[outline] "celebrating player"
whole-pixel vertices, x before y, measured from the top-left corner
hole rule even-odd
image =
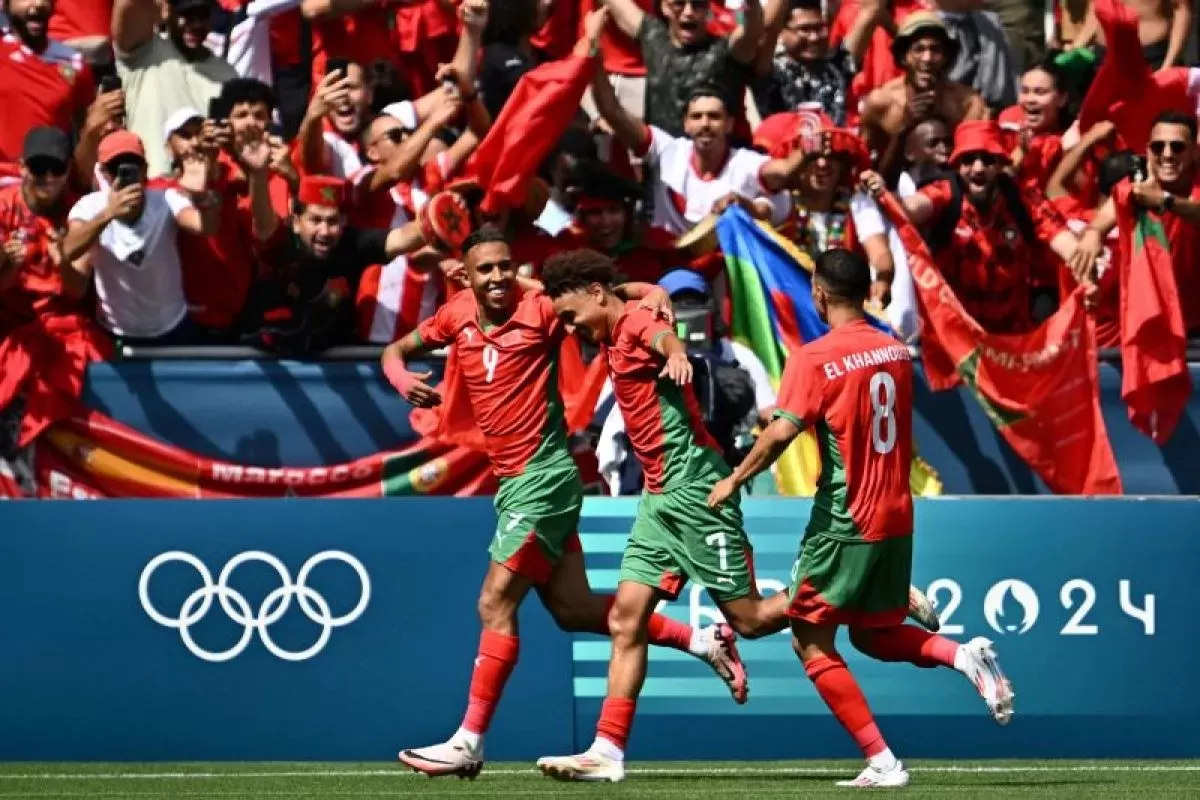
[[[833,644],[839,625],[848,625],[853,646],[875,659],[954,668],[973,682],[998,724],[1008,724],[1013,712],[1013,690],[1002,672],[990,641],[980,637],[963,644],[903,624],[911,570],[913,506],[908,476],[912,455],[911,432],[913,372],[908,348],[866,323],[862,309],[871,285],[871,269],[863,257],[836,248],[820,255],[815,264],[812,297],[820,316],[832,327],[829,333],[789,355],[775,417],[741,465],[714,488],[707,502],[716,510],[735,504],[739,488],[775,461],[805,427],[815,427],[823,465],[809,523],[794,568],[787,613],[791,620],[794,648],[821,697],[864,752],[868,765],[856,779],[838,785],[861,788],[906,786],[909,772],[887,747],[861,691]]]
[[[507,679],[518,659],[517,609],[532,587],[562,629],[607,634],[611,598],[591,593],[577,531],[582,505],[582,483],[567,444],[563,405],[557,385],[557,358],[566,330],[543,293],[521,290],[508,242],[497,228],[484,227],[469,235],[462,248],[471,291],[462,291],[417,329],[385,350],[382,361],[389,382],[415,406],[430,407],[442,402],[437,390],[424,383],[430,375],[409,373],[405,361],[420,351],[455,345],[466,385],[500,488],[495,501],[499,519],[489,551],[492,560],[480,592],[479,611],[483,628],[471,683],[467,713],[458,731],[445,743],[399,753],[402,763],[431,776],[475,777],[483,766],[483,740]],[[746,701],[746,678],[727,624],[698,630],[656,613],[648,619],[649,642],[685,651],[710,664],[730,688],[737,703]],[[628,297],[656,291],[644,284],[624,288]]]

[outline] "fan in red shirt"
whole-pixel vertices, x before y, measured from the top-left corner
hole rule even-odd
[[[80,300],[88,287],[77,283],[65,284],[61,273],[58,240],[66,225],[67,213],[78,198],[71,195],[67,177],[70,164],[70,155],[67,136],[56,128],[43,127],[32,130],[25,139],[19,182],[0,188],[0,340],[7,332],[41,317],[74,313],[81,310]]]
[[[1070,125],[1069,97],[1065,83],[1066,77],[1051,57],[1025,71],[1021,78],[1018,104],[1005,109],[999,116],[999,123],[1003,133],[1005,148],[1009,150],[1018,182],[1023,189],[1045,193],[1050,179],[1063,155],[1062,135]]]
[[[51,0],[8,0],[4,5],[11,26],[0,35],[0,108],[4,109],[0,128],[0,161],[15,161],[21,152],[23,139],[28,131],[39,126],[52,126],[69,133],[74,123],[87,109],[97,94],[91,70],[79,52],[49,38],[48,31],[54,4]]]
[[[950,164],[955,173],[951,178],[928,184],[903,201],[906,212],[924,231],[937,266],[967,311],[987,330],[994,333],[1021,333],[1031,330],[1039,320],[1052,313],[1057,294],[1057,271],[1074,255],[1078,241],[1056,209],[1041,195],[1023,191],[1003,172],[1009,158],[995,121],[966,121],[957,128]],[[1035,298],[1040,302],[1037,314],[1034,308]]]
[[[332,0],[303,0],[301,8],[304,17],[311,21],[313,46],[312,69],[312,84],[315,88],[326,74],[328,61],[335,59],[349,60],[362,64],[368,64],[377,59],[388,61],[398,68],[402,66],[397,52],[395,0],[351,0],[340,2]],[[346,11],[349,7],[357,10]]]
[[[50,22],[49,31],[52,38],[81,51],[93,63],[97,63],[102,55],[106,61],[111,57],[104,53],[111,36],[111,26],[114,2],[110,0],[57,0]]]

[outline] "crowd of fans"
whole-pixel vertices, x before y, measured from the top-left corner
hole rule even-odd
[[[679,283],[712,302],[717,330],[725,287],[712,224],[715,213],[736,202],[812,254],[834,246],[857,249],[870,260],[876,279],[872,297],[905,336],[915,334],[917,314],[903,250],[873,199],[853,182],[862,169],[880,172],[924,231],[938,266],[968,311],[990,332],[1015,333],[1031,330],[1079,280],[1090,281],[1101,346],[1117,344],[1119,332],[1107,196],[1121,179],[1132,178],[1139,203],[1163,213],[1187,328],[1200,333],[1200,188],[1195,110],[1164,115],[1143,152],[1130,152],[1107,120],[1082,130],[1074,115],[1106,48],[1087,1],[1063,3],[1050,42],[1041,37],[1041,7],[1020,0],[714,0],[106,0],[4,0],[0,81],[0,338],[54,315],[83,314],[116,340],[134,345],[253,345],[269,351],[304,354],[338,344],[387,343],[410,331],[443,302],[460,266],[424,219],[437,196],[455,192],[480,220],[468,162],[525,72],[573,53],[594,55],[595,78],[522,207],[493,218],[509,231],[515,257],[532,272],[555,250],[586,246],[608,253],[632,280],[657,281],[680,267],[699,277]],[[1181,66],[1195,25],[1188,0],[1133,0],[1145,59],[1157,70]]]

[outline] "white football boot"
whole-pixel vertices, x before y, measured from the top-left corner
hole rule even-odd
[[[854,780],[836,782],[837,786],[845,788],[867,789],[880,788],[900,788],[909,785],[910,776],[903,763],[897,760],[891,769],[884,771],[868,765]]]
[[[538,759],[537,766],[544,775],[562,781],[595,782],[607,782],[614,783],[622,781],[625,776],[624,763],[620,760],[612,759],[593,750],[581,754],[558,757],[545,757]]]
[[[399,761],[414,770],[430,777],[454,776],[474,780],[479,774],[484,764],[482,743],[476,748],[469,747],[467,743],[453,738],[444,743],[422,748],[402,751],[398,754]]]
[[[1002,671],[992,641],[982,637],[977,637],[960,646],[961,664],[957,658],[955,667],[971,680],[985,701],[990,714],[997,724],[1004,725],[1009,723],[1014,712],[1013,702],[1014,694],[1011,683]]]
[[[728,624],[717,624],[709,626],[700,632],[709,645],[707,653],[699,658],[711,666],[716,673],[728,687],[736,704],[743,704],[747,702],[749,688],[747,672],[738,652],[736,644],[736,634]]]

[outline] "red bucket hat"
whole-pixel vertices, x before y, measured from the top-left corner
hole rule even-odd
[[[966,154],[976,152],[985,152],[1008,162],[1010,153],[1004,148],[1002,131],[998,123],[992,120],[972,120],[960,123],[954,133],[954,148],[950,158],[950,164],[956,164]]]
[[[773,158],[786,158],[798,148],[812,155],[838,155],[847,157],[851,166],[851,179],[859,172],[870,168],[870,158],[866,145],[859,136],[849,129],[836,127],[830,117],[823,112],[818,104],[803,104],[796,111],[774,114],[765,119],[754,132],[753,145],[764,150]]]

